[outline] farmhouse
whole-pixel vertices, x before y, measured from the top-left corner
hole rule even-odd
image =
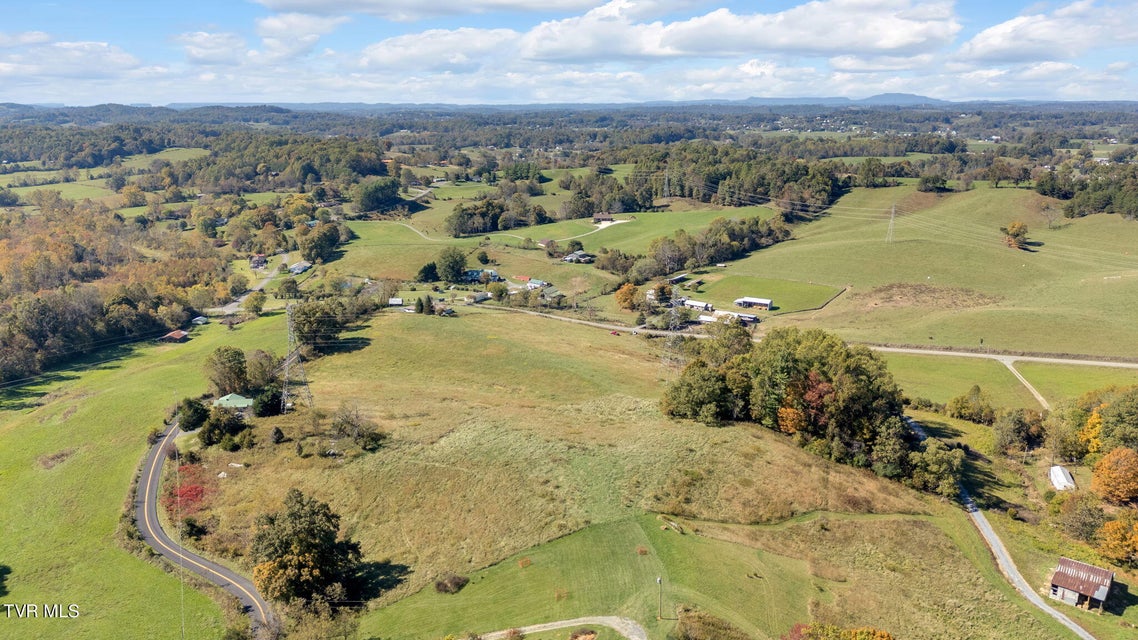
[[[190,333],[180,329],[169,332],[160,338],[159,339],[164,342],[172,342],[179,343],[187,341]]]
[[[1050,480],[1056,491],[1072,490],[1077,488],[1072,475],[1067,469],[1059,465],[1051,466],[1049,474]]]
[[[1111,571],[1064,557],[1059,559],[1059,563],[1050,580],[1050,597],[1077,606],[1092,607],[1097,605],[1101,610],[1112,587],[1115,573]]]
[[[530,279],[526,286],[528,290],[541,289],[547,287],[552,286],[552,284],[539,279]]]
[[[477,303],[482,302],[491,298],[491,294],[484,291],[474,292],[470,294],[465,297],[465,301],[468,303]]]
[[[733,318],[745,325],[757,323],[759,322],[759,318],[752,314],[746,314],[728,311],[720,311],[722,310],[714,312],[715,317],[720,319],[725,318]]]
[[[213,402],[212,406],[216,407],[229,408],[241,410],[252,406],[254,402],[253,400],[235,393],[231,393],[218,399]]]
[[[770,310],[772,306],[772,300],[764,298],[752,297],[744,297],[734,300],[734,305],[739,307],[748,308],[755,308],[763,310]]]
[[[249,259],[250,268],[255,269],[261,269],[265,267],[267,263],[267,258],[265,254],[259,254],[261,253],[252,255]]]
[[[614,219],[611,213],[603,212],[598,212],[593,215],[593,223],[596,224],[608,222],[613,223]]]
[[[577,250],[568,254],[561,259],[565,262],[572,263],[581,263],[585,264],[592,263],[596,257],[587,253],[583,250]]]

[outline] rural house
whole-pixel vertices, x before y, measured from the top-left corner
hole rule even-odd
[[[593,215],[593,224],[610,223],[614,221],[613,215],[611,213],[603,212],[598,212]]]
[[[734,305],[739,307],[748,308],[756,308],[762,310],[770,310],[772,306],[772,300],[764,298],[752,297],[744,297],[734,300]]]
[[[1088,609],[1095,606],[1103,607],[1112,587],[1115,574],[1111,571],[1071,559],[1062,557],[1050,580],[1050,597],[1072,605],[1084,607]]]
[[[709,303],[690,299],[683,300],[683,306],[700,311],[714,311],[713,305]]]
[[[235,393],[231,393],[220,398],[214,401],[212,406],[216,407],[229,408],[241,410],[251,407],[255,401],[251,399]]]

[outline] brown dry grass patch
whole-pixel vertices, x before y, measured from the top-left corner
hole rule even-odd
[[[76,448],[69,448],[48,455],[40,456],[37,460],[40,467],[44,469],[51,469],[64,462],[76,452]]]
[[[980,307],[1000,302],[1000,298],[969,289],[957,287],[944,287],[918,283],[895,283],[876,288],[864,293],[853,296],[856,302],[867,310],[875,308],[906,308],[913,307],[937,309],[962,309]]]

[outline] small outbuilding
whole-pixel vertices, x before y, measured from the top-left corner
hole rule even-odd
[[[593,215],[593,224],[610,223],[614,221],[613,215],[611,213],[603,212],[598,212]]]
[[[738,299],[734,300],[734,305],[744,308],[754,308],[764,310],[770,310],[772,306],[772,300],[770,299],[754,297],[743,297]]]
[[[189,337],[189,333],[180,329],[169,332],[159,339],[164,342],[171,342],[178,343],[185,342]]]
[[[1114,572],[1082,562],[1062,557],[1050,580],[1050,598],[1076,606],[1103,608],[1113,584]]]
[[[218,407],[236,409],[240,410],[252,407],[254,400],[235,393],[231,393],[215,400],[211,406]]]
[[[191,323],[195,325],[200,326],[207,324],[209,321],[207,317],[203,316],[199,316],[192,318]]]
[[[1049,474],[1051,483],[1056,491],[1073,490],[1077,488],[1072,475],[1066,468],[1059,465],[1055,465],[1050,468]]]

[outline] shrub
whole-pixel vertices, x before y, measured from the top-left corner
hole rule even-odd
[[[569,640],[576,640],[584,638],[594,637],[598,634],[594,630],[587,628],[582,628],[574,631],[569,635]]]
[[[458,593],[470,580],[466,577],[452,573],[448,573],[435,582],[435,589],[440,593],[453,594]]]

